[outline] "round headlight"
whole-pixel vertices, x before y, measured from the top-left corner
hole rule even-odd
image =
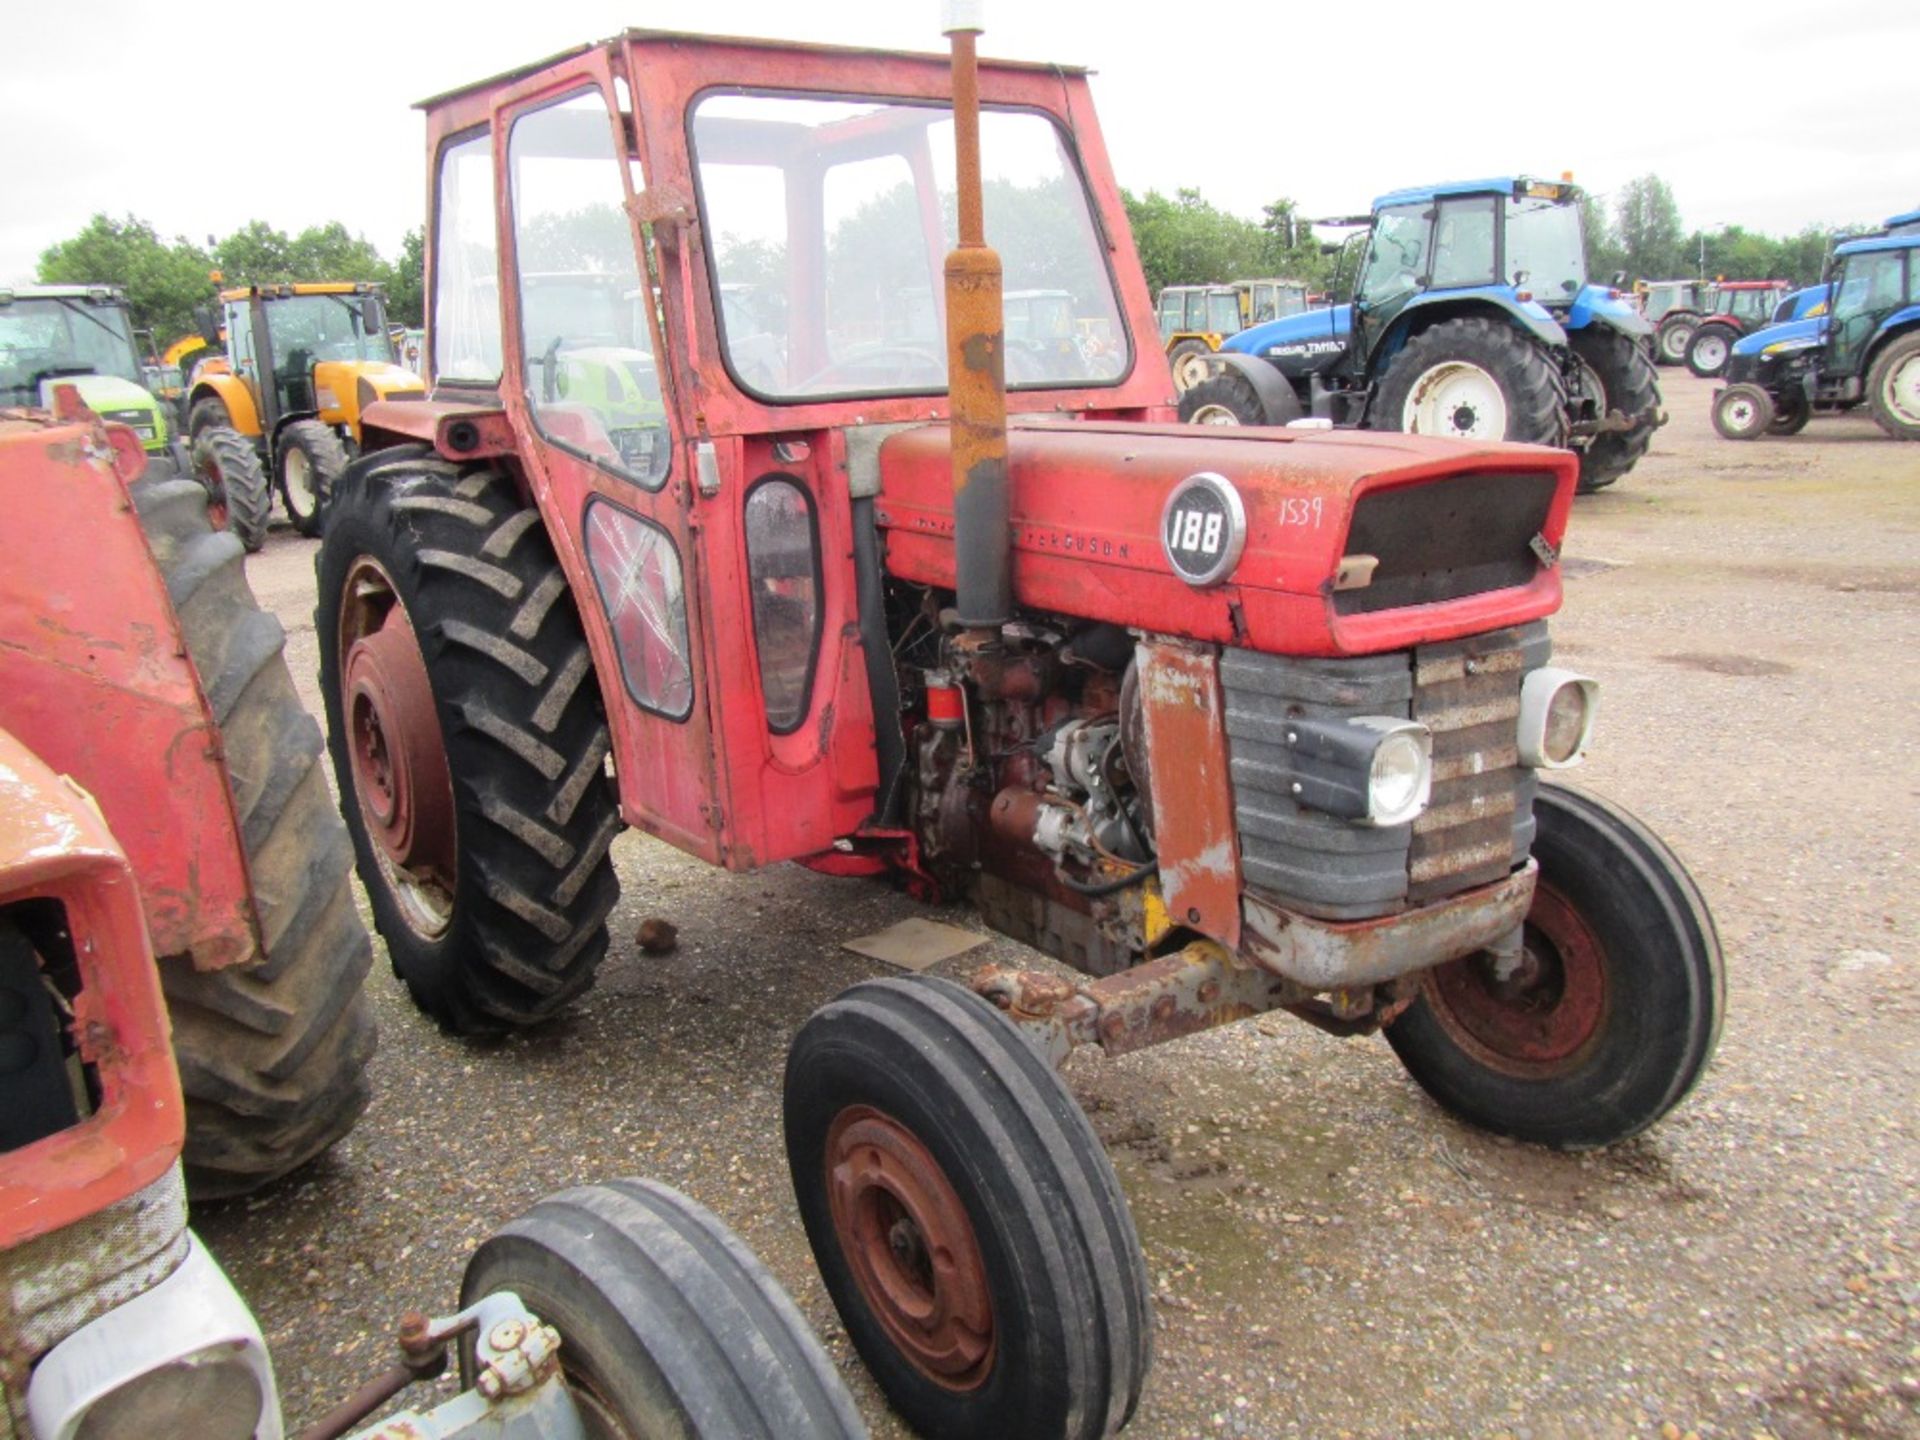
[[[1520,761],[1532,767],[1554,769],[1580,764],[1590,741],[1597,706],[1598,686],[1592,679],[1564,670],[1543,667],[1528,674],[1523,683],[1517,740]]]
[[[1408,729],[1388,734],[1375,749],[1369,769],[1368,784],[1368,820],[1374,825],[1387,826],[1403,823],[1415,817],[1425,807],[1431,788],[1430,735],[1423,729]]]

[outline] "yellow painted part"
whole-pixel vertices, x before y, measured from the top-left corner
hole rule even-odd
[[[345,424],[356,441],[360,440],[361,384],[364,380],[378,399],[397,392],[425,390],[424,382],[417,375],[396,365],[375,361],[320,361],[314,366],[313,375],[315,397],[319,418],[328,424]]]
[[[181,337],[172,343],[161,355],[160,362],[163,367],[179,366],[184,358],[195,351],[206,347],[206,342],[203,337],[194,334]]]
[[[352,294],[359,288],[357,282],[299,282],[286,287],[293,295],[335,294]],[[247,300],[258,289],[268,302],[277,297],[282,287],[278,285],[255,287],[237,287],[221,291],[218,298],[223,302],[234,302]]]
[[[196,376],[190,404],[210,394],[219,396],[225,405],[233,428],[244,436],[259,437],[262,432],[258,411],[252,392],[240,378],[230,373],[214,372],[210,362],[203,365]]]
[[[1169,352],[1178,344],[1190,340],[1196,340],[1206,344],[1209,349],[1217,352],[1226,336],[1215,332],[1197,332],[1175,331],[1166,342],[1166,347]]]
[[[1143,928],[1145,943],[1150,948],[1158,944],[1172,930],[1172,920],[1167,910],[1157,880],[1149,878],[1141,887],[1144,909]]]

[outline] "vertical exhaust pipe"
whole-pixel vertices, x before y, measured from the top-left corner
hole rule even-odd
[[[970,629],[997,630],[1012,617],[1011,556],[1001,261],[984,240],[976,37],[983,30],[984,0],[943,0],[943,30],[951,42],[959,244],[946,258],[945,267],[958,620]]]

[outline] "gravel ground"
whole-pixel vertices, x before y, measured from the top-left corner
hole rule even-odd
[[[1920,1007],[1914,900],[1920,545],[1920,448],[1885,441],[1868,419],[1817,420],[1801,437],[1742,446],[1717,440],[1705,419],[1711,384],[1669,369],[1662,373],[1672,420],[1635,474],[1575,507],[1557,651],[1606,687],[1597,751],[1578,782],[1637,811],[1688,861],[1717,918],[1729,962],[1729,1016],[1717,1059],[1691,1100],[1647,1137],[1601,1154],[1570,1157],[1501,1142],[1459,1125],[1424,1099],[1380,1040],[1336,1041],[1286,1018],[1267,1018],[1116,1061],[1078,1055],[1068,1078],[1111,1151],[1141,1232],[1158,1299],[1157,1358],[1132,1436],[1860,1438],[1920,1435],[1920,1069],[1907,1031]],[[406,1306],[449,1307],[466,1253],[493,1226],[557,1186],[641,1172],[689,1191],[727,1219],[787,1286],[841,1365],[877,1436],[904,1435],[853,1356],[816,1276],[791,1201],[780,1141],[778,1089],[786,1042],[813,1008],[874,969],[840,944],[920,910],[884,888],[785,868],[732,877],[631,833],[614,848],[625,892],[600,984],[568,1018],[493,1046],[449,1040],[417,1016],[381,960],[369,984],[383,1025],[372,1109],[331,1156],[250,1201],[198,1211],[195,1223],[262,1318],[294,1423],[303,1423],[387,1362],[389,1327]],[[294,667],[315,710],[311,544],[278,531],[250,574],[291,629]],[[681,927],[677,952],[645,957],[631,937],[655,913]],[[999,941],[943,968],[958,975],[987,958],[1034,963],[1031,951]]]

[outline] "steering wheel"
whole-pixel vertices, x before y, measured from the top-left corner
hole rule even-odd
[[[832,390],[845,388],[841,385],[829,383],[831,377],[858,367],[866,367],[892,356],[907,363],[899,368],[920,367],[925,369],[929,380],[942,381],[946,377],[944,358],[922,348],[900,344],[886,344],[829,364],[802,380],[795,388],[796,393],[807,393],[819,389]]]

